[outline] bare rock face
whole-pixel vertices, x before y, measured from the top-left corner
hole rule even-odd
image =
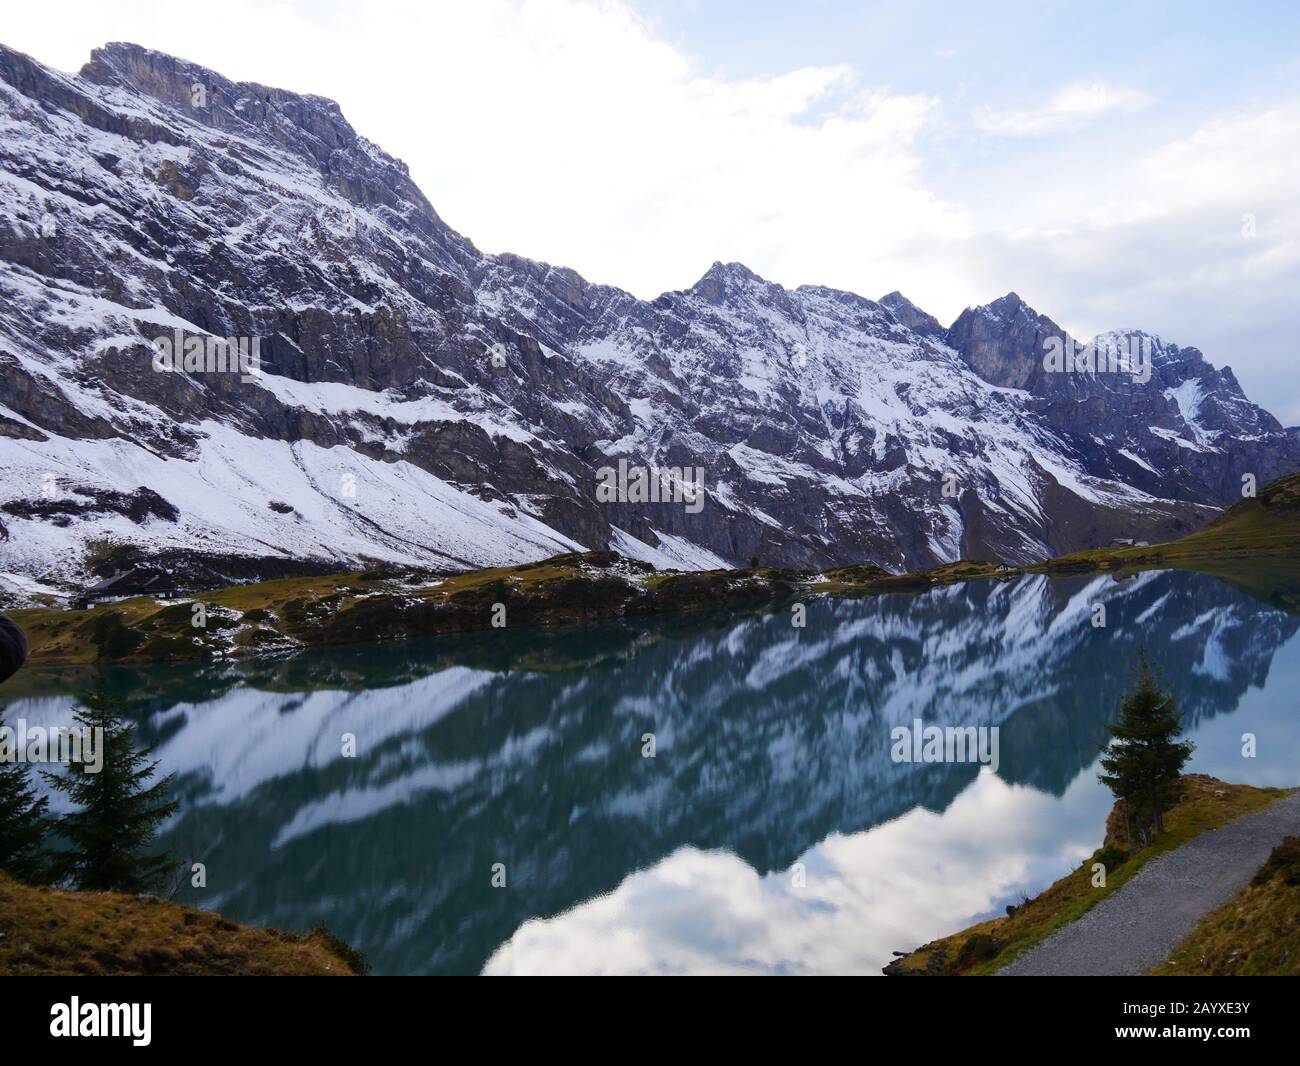
[[[1248,400],[1230,368],[1215,369],[1198,349],[1178,346],[1141,330],[1116,331],[1091,339],[1093,370],[1053,373],[1045,364],[1052,340],[1069,340],[1065,332],[1011,293],[990,305],[963,312],[947,333],[948,342],[974,371],[991,383],[1026,390],[1034,397],[1037,416],[1065,438],[1081,442],[1081,466],[1095,476],[1120,480],[1161,496],[1222,507],[1241,498],[1244,476],[1251,473],[1258,485],[1289,470],[1296,461],[1293,431],[1284,430],[1274,417]],[[1112,355],[1150,363],[1146,376],[1111,371]]]
[[[913,332],[921,336],[945,339],[946,330],[936,318],[919,308],[899,292],[895,291],[881,298],[880,304],[889,310],[900,323]]]
[[[1023,389],[1040,380],[1044,375],[1042,364],[1046,341],[1050,338],[1063,336],[1063,331],[1051,320],[1030,308],[1016,293],[1012,292],[985,306],[964,311],[952,325],[947,338],[974,371],[991,384]]]
[[[523,561],[581,548],[611,548],[657,565],[696,568],[759,562],[815,569],[863,561],[903,570],[976,555],[1018,562],[1121,537],[1175,536],[1240,496],[1243,474],[1264,481],[1300,467],[1300,432],[1283,429],[1197,351],[1153,339],[1151,380],[1044,370],[1043,344],[1060,329],[1013,294],[963,314],[949,330],[896,292],[877,301],[819,286],[784,289],[738,264],[715,263],[694,286],[646,302],[566,269],[512,255],[485,255],[442,221],[401,164],[354,131],[332,101],[229,80],[198,65],[129,44],[107,44],[72,78],[0,46],[0,207],[0,505],[9,537],[0,543],[0,570],[38,586],[75,585],[122,550],[168,559],[202,559],[214,579],[394,561],[444,569]],[[256,341],[259,365],[249,374],[203,361],[158,369],[159,339]],[[597,490],[620,464],[672,482],[699,476],[700,496]]]

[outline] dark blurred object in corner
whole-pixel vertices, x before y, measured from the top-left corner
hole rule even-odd
[[[20,628],[7,617],[0,615],[0,683],[8,679],[25,663],[28,652],[28,644],[26,636]]]

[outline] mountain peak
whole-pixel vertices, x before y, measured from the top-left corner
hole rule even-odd
[[[900,292],[896,290],[879,299],[879,303],[890,311],[899,322],[913,332],[923,336],[942,337],[946,332],[938,320],[921,309]]]
[[[97,85],[120,86],[156,101],[198,123],[215,128],[255,127],[281,143],[286,143],[286,121],[303,134],[287,138],[291,145],[313,157],[319,166],[327,169],[332,153],[361,146],[364,155],[395,167],[407,178],[410,174],[405,164],[382,153],[358,136],[334,100],[321,96],[305,95],[252,82],[235,82],[199,64],[129,42],[111,42],[92,51],[90,60],[81,68],[80,78]]]
[[[1013,290],[983,306],[987,309],[1004,316],[1015,315],[1023,309],[1035,313],[1032,307],[1027,304],[1018,293]]]
[[[701,281],[713,278],[732,280],[760,282],[766,281],[742,263],[735,261],[725,262],[719,261],[714,262],[702,277]]]
[[[1045,342],[1052,337],[1064,337],[1064,331],[1050,319],[1033,309],[1016,292],[1012,291],[988,304],[966,309],[953,323],[946,335],[948,344],[959,352],[970,367],[985,380],[995,385],[1030,389],[1040,375]]]
[[[702,277],[689,290],[714,305],[722,303],[728,295],[755,286],[781,288],[756,274],[742,263],[715,261]]]

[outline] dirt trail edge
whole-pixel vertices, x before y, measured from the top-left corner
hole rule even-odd
[[[998,972],[998,976],[1139,975],[1166,961],[1174,948],[1208,912],[1222,904],[1246,884],[1283,837],[1300,833],[1300,792],[1216,830],[1208,830],[1173,851],[1148,863],[1122,888],[1079,919],[1061,929]]]

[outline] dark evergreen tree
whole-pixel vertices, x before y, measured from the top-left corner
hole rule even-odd
[[[1148,662],[1145,652],[1141,652],[1135,684],[1121,704],[1117,721],[1106,726],[1112,740],[1103,749],[1101,780],[1123,804],[1129,825],[1129,844],[1135,844],[1133,824],[1153,824],[1157,834],[1164,831],[1163,814],[1176,799],[1177,783],[1184,765],[1194,749],[1192,742],[1176,741],[1182,730],[1174,696],[1159,683]]]
[[[160,824],[180,806],[167,798],[173,779],[171,774],[149,785],[158,765],[149,759],[155,748],[134,749],[134,725],[122,719],[123,700],[110,691],[102,675],[93,689],[81,697],[81,706],[75,716],[76,729],[102,730],[102,767],[95,773],[83,762],[71,764],[65,774],[46,774],[52,785],[67,794],[78,809],[60,819],[59,830],[71,846],[59,868],[62,876],[84,890],[109,890],[135,893],[156,890],[162,883],[172,862],[167,855],[146,855]]]
[[[48,799],[39,794],[30,777],[30,766],[25,763],[7,759],[4,752],[0,752],[0,870],[21,881],[29,883],[40,883],[48,879],[50,868],[44,845],[52,823],[48,813]]]

